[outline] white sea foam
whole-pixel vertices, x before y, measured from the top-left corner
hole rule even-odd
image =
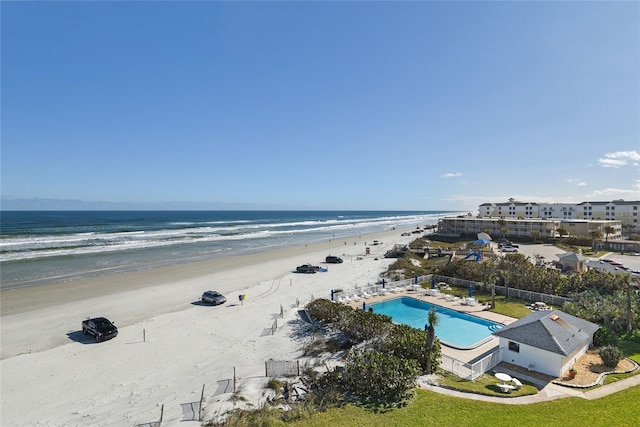
[[[2,267],[2,287],[43,280],[47,277],[77,277],[104,269],[124,271],[146,265],[158,265],[261,250],[356,235],[414,225],[434,224],[443,214],[421,214],[370,216],[348,216],[324,217],[305,219],[302,213],[299,220],[293,217],[285,221],[259,219],[218,221],[214,220],[190,221],[142,222],[140,226],[133,220],[122,223],[112,222],[100,223],[91,229],[83,223],[66,227],[67,233],[58,226],[36,233],[3,236],[0,240],[0,263]]]

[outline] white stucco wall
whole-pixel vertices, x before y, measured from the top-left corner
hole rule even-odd
[[[567,357],[561,355],[527,345],[518,343],[520,347],[518,353],[509,349],[509,340],[499,337],[500,355],[502,361],[509,363],[544,374],[559,377],[573,366],[576,360],[586,352],[588,348],[588,344],[576,351],[574,354]]]

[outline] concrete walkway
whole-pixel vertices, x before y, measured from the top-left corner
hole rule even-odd
[[[583,391],[582,389],[566,387],[544,381],[513,372],[512,373],[506,372],[535,385],[539,388],[539,392],[535,395],[531,395],[519,397],[501,397],[481,395],[474,393],[457,391],[438,386],[420,384],[419,387],[423,389],[443,394],[463,398],[491,402],[506,404],[529,404],[569,397],[578,397],[590,400],[597,399],[628,388],[640,386],[640,374],[612,383],[598,387],[592,390]]]

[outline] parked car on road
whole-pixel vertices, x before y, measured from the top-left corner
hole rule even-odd
[[[318,266],[314,266],[310,264],[306,264],[299,266],[296,268],[296,272],[299,273],[305,273],[309,274],[312,273],[316,273],[321,268]]]
[[[225,303],[226,301],[226,297],[216,291],[210,290],[203,293],[201,298],[201,302],[215,305],[219,305]]]
[[[331,256],[327,256],[325,260],[326,263],[341,263],[343,262],[342,258],[341,258],[337,256],[333,256],[329,255]]]
[[[518,252],[518,249],[514,247],[510,246],[503,246],[501,249],[502,252]]]
[[[104,341],[116,337],[118,334],[118,329],[112,322],[107,319],[103,317],[98,317],[96,318],[89,318],[83,321],[82,322],[82,332],[86,335],[93,335],[97,342]]]

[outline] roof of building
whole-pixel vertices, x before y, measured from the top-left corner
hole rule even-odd
[[[523,202],[515,201],[513,202],[506,202],[488,203],[484,203],[479,206],[536,206],[539,204],[535,202]]]
[[[602,202],[597,201],[583,202],[576,204],[579,205],[639,205],[640,201],[630,201],[618,200],[614,200],[612,201],[600,201]]]
[[[588,201],[576,203],[547,203],[525,202],[513,201],[515,202],[486,202],[479,205],[480,207],[501,206],[539,206],[577,206],[590,205],[594,206],[599,205],[605,206],[606,205],[640,205],[640,201],[633,201],[615,200],[610,201]]]
[[[571,252],[568,252],[563,254],[557,255],[560,260],[573,261],[587,261],[590,260],[586,257],[582,256],[582,255]]]
[[[599,329],[598,325],[563,312],[558,310],[535,312],[493,333],[493,335],[561,355],[567,356],[591,341],[593,333]]]

